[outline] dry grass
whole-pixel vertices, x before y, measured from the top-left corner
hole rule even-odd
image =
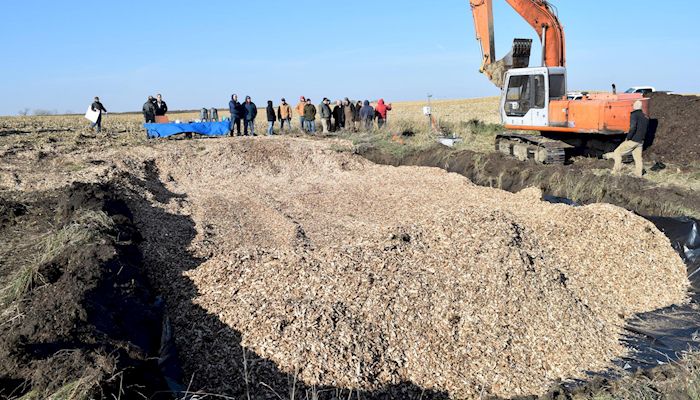
[[[38,243],[29,245],[36,249],[34,258],[24,263],[8,282],[0,290],[0,306],[7,306],[21,299],[33,289],[46,283],[45,279],[40,272],[40,268],[67,250],[92,243],[99,235],[113,228],[113,221],[104,212],[82,211],[73,218],[72,222],[55,232],[51,232],[39,239]]]

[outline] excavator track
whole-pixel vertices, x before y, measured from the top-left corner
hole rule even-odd
[[[535,135],[515,133],[503,133],[496,136],[496,150],[500,152],[514,157],[522,161],[533,160],[540,163],[547,164],[558,164],[563,165],[566,161],[566,151],[575,148],[564,142]]]

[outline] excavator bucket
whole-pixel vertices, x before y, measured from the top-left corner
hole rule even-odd
[[[509,70],[515,68],[527,68],[529,64],[532,43],[532,39],[514,39],[512,50],[502,59],[492,64],[485,66],[484,72],[487,76],[499,89],[503,87],[505,74]]]

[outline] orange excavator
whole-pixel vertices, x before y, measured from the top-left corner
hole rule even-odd
[[[523,160],[533,159],[544,164],[563,164],[569,155],[580,154],[599,156],[614,149],[624,138],[630,127],[630,116],[635,100],[642,100],[644,112],[648,114],[648,100],[640,94],[587,94],[579,99],[567,99],[567,77],[564,30],[553,5],[545,0],[504,0],[536,30],[542,45],[542,67],[529,67],[532,39],[514,39],[513,50],[502,59],[497,61],[495,55],[493,0],[470,0],[477,36],[482,48],[483,59],[480,70],[501,90],[500,116],[506,131],[496,137],[496,150]]]

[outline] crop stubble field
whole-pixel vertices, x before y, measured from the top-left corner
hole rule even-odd
[[[651,224],[624,210],[605,204],[576,209],[544,203],[537,188],[517,194],[475,186],[463,177],[429,168],[377,166],[354,154],[352,141],[333,139],[322,141],[299,138],[234,138],[194,141],[146,141],[138,115],[107,115],[103,134],[91,134],[80,116],[2,118],[0,192],[25,194],[61,188],[75,181],[110,182],[128,191],[135,224],[145,239],[140,245],[151,284],[166,298],[185,372],[198,390],[236,396],[263,398],[286,388],[266,371],[256,373],[254,366],[269,361],[301,385],[370,391],[404,382],[459,398],[542,394],[555,380],[585,377],[585,371],[602,371],[627,351],[618,341],[625,317],[685,301],[687,282],[683,265],[667,241]],[[491,134],[471,131],[468,119],[495,122],[496,99],[433,102],[443,124],[471,139],[463,146],[487,154]],[[420,102],[396,104],[390,116],[392,127],[387,133],[357,134],[356,142],[392,140],[390,135],[412,130],[411,145],[420,148],[432,142]],[[172,114],[171,119],[195,119],[195,114]],[[649,296],[635,295],[641,286]],[[183,290],[183,281],[197,289]]]

